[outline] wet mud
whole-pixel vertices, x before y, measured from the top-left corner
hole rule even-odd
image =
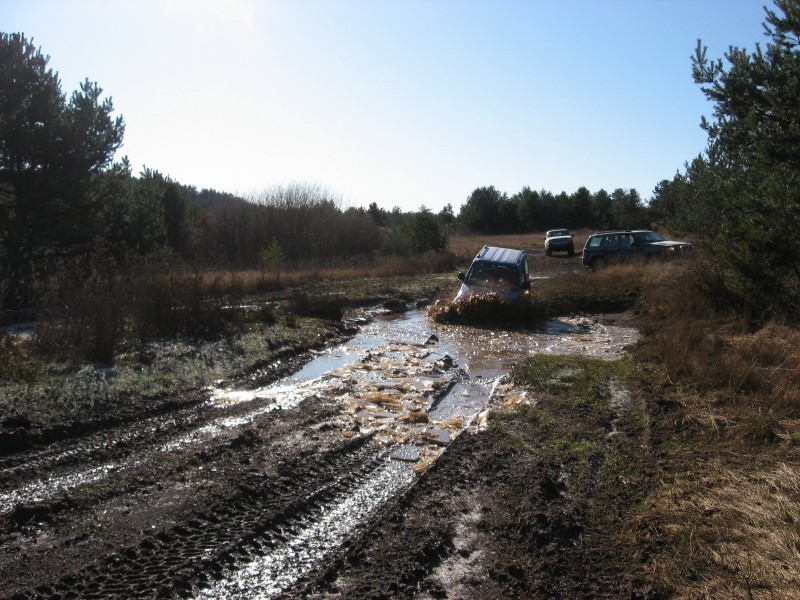
[[[357,332],[349,341],[316,352],[311,360],[289,361],[279,369],[264,368],[258,377],[236,377],[163,404],[168,408],[136,421],[122,419],[88,429],[85,433],[7,452],[0,460],[0,598],[202,598],[507,597],[572,590],[568,584],[543,583],[548,569],[560,566],[585,531],[558,466],[515,453],[489,425],[491,410],[531,406],[538,402],[508,376],[511,366],[533,353],[578,354],[614,360],[638,337],[634,328],[583,318],[547,322],[535,331],[503,331],[433,323],[424,311],[397,312],[373,308],[345,316]],[[525,516],[502,513],[517,510],[504,495],[504,485],[522,473],[534,490]],[[617,414],[615,440],[624,438],[625,401],[616,403]],[[529,428],[516,432],[526,438],[536,433]],[[533,556],[545,557],[533,568]]]

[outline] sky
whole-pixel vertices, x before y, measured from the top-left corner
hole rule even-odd
[[[449,203],[456,213],[475,188],[491,185],[510,196],[525,188],[552,191],[636,189],[646,201],[659,181],[671,178],[706,148],[707,138],[699,123],[714,110],[691,75],[691,57],[700,38],[712,58],[722,58],[730,45],[751,49],[765,41],[763,0],[0,0],[0,32],[22,32],[50,58],[49,66],[60,75],[62,89],[68,96],[86,79],[97,82],[125,122],[124,144],[116,157],[128,156],[135,173],[150,167],[183,184],[252,196],[276,187],[297,184],[320,186],[344,205],[415,211],[424,206],[436,212]]]

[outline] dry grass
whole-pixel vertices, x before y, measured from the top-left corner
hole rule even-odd
[[[663,482],[653,493],[635,522],[635,544],[648,546],[649,564],[655,582],[675,598],[800,598],[800,403],[800,330],[784,324],[770,323],[758,331],[749,333],[741,322],[729,315],[715,314],[696,292],[697,272],[691,264],[672,264],[661,270],[645,269],[642,289],[643,309],[647,318],[648,340],[641,350],[647,362],[660,372],[662,392],[654,397],[653,425],[658,432]]]
[[[714,398],[714,403],[729,422],[736,424],[733,429],[740,437],[758,442],[776,442],[782,435],[781,421],[800,418],[800,334],[797,328],[772,322],[752,334],[746,331],[742,323],[728,315],[716,315],[702,300],[696,291],[693,265],[676,263],[660,270],[647,269],[642,287],[643,305],[649,319],[650,334],[653,341],[647,348],[650,357],[661,366],[667,379],[706,399]]]
[[[686,473],[670,485],[662,487],[652,501],[659,515],[649,520],[647,538],[661,545],[661,554],[650,563],[655,579],[668,587],[676,598],[800,598],[800,472],[798,466],[771,460],[740,460],[734,467],[729,459],[724,457],[706,462],[698,461],[696,473]]]
[[[466,235],[452,235],[449,239],[449,250],[461,261],[471,261],[480,249],[485,245],[522,249],[529,251],[536,250],[543,252],[545,231],[525,234],[491,235],[472,234]],[[586,240],[593,230],[573,231],[575,250],[579,254]]]
[[[420,255],[410,256],[389,256],[333,261],[317,264],[305,264],[289,265],[285,268],[277,271],[265,270],[209,270],[201,273],[203,284],[207,294],[214,297],[227,296],[244,296],[287,288],[304,286],[312,283],[342,281],[359,279],[414,275],[450,271],[454,269],[454,256],[449,252],[429,252]]]

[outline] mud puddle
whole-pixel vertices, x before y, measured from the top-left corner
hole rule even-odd
[[[587,319],[572,319],[548,322],[536,331],[497,331],[431,323],[420,310],[400,315],[379,315],[348,343],[320,355],[295,375],[259,390],[212,389],[210,402],[222,407],[254,403],[254,409],[236,418],[245,421],[275,410],[291,408],[314,397],[337,397],[342,407],[341,433],[345,436],[368,435],[379,452],[374,459],[380,465],[355,484],[344,486],[343,492],[324,506],[299,517],[278,541],[271,541],[260,555],[228,567],[220,579],[205,589],[197,590],[197,598],[271,597],[291,587],[345,541],[359,527],[367,523],[386,502],[412,485],[415,475],[423,472],[437,459],[453,439],[470,427],[483,426],[488,404],[496,396],[508,404],[524,400],[503,379],[513,365],[535,352],[576,353],[611,359],[621,358],[624,347],[635,341],[637,331],[622,327],[607,327]]]
[[[526,399],[503,379],[513,364],[536,352],[575,353],[615,359],[637,338],[635,330],[605,326],[587,319],[552,321],[535,331],[511,332],[431,323],[423,310],[400,315],[365,312],[351,316],[361,332],[344,345],[321,352],[294,375],[258,389],[227,388],[220,382],[209,388],[206,403],[80,439],[68,440],[6,462],[0,472],[0,516],[9,521],[36,512],[34,504],[66,498],[109,498],[102,511],[120,505],[148,517],[144,522],[166,527],[182,508],[163,507],[156,498],[169,498],[172,478],[176,489],[206,489],[208,470],[229,469],[221,485],[235,502],[218,504],[212,519],[203,513],[140,544],[95,565],[93,555],[86,558],[91,564],[80,576],[86,586],[107,585],[109,571],[119,574],[111,578],[146,590],[151,585],[141,573],[163,573],[164,582],[183,577],[189,593],[201,598],[271,597],[286,590],[341,549],[344,542],[379,517],[389,501],[401,497],[454,440],[471,427],[483,427],[489,402],[515,403]],[[16,543],[24,544],[40,535],[57,535],[59,524],[56,520],[39,523],[34,520],[14,527]],[[259,445],[240,449],[238,466],[221,458],[232,439],[251,432]],[[258,493],[241,492],[237,483],[246,475],[245,481],[264,481]],[[111,511],[122,529],[135,529],[124,512]],[[64,502],[64,523],[71,523],[70,502]],[[65,579],[58,590],[73,590],[75,582]],[[160,552],[172,562],[178,565],[166,567],[159,562]],[[71,536],[63,547],[68,554],[73,549]],[[288,475],[275,476],[288,464]],[[232,549],[230,560],[218,557]],[[54,514],[61,509],[56,501],[51,507]],[[185,525],[195,537],[182,533]],[[184,573],[203,573],[197,579]]]

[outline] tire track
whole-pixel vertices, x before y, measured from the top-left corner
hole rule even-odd
[[[332,515],[330,507],[372,482],[389,462],[385,454],[373,447],[368,437],[360,437],[333,451],[316,456],[314,461],[290,462],[279,465],[279,474],[251,473],[240,483],[234,495],[197,512],[185,522],[146,537],[139,544],[124,549],[76,574],[69,574],[56,582],[17,597],[50,599],[66,597],[95,598],[126,597],[132,598],[189,597],[198,589],[219,590],[227,588],[214,584],[234,572],[240,572],[241,566],[275,554],[276,549],[287,548],[324,515]]]

